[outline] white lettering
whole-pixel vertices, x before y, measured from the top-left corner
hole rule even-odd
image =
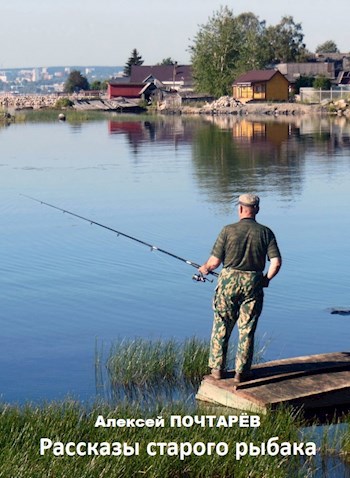
[[[315,456],[317,452],[316,444],[313,442],[308,442],[306,443],[305,454],[308,456]]]
[[[192,416],[185,416],[183,417],[182,418],[182,425],[188,428],[189,427],[193,426],[194,422],[194,420]]]
[[[247,443],[243,442],[237,442],[236,445],[236,450],[235,455],[237,460],[240,460],[241,457],[246,455],[248,452],[248,447]]]
[[[52,447],[53,443],[50,439],[46,438],[41,438],[40,441],[40,455],[44,455],[46,450],[50,449]]]
[[[228,454],[229,448],[228,449],[228,444],[224,442],[219,442],[216,446],[216,454],[220,456],[224,456]]]
[[[302,448],[304,447],[304,443],[303,442],[299,443],[300,444],[294,442],[292,445],[293,445],[293,455],[297,455],[299,454],[303,456],[304,454],[304,452]]]
[[[260,416],[256,415],[250,417],[250,427],[255,428],[261,427],[260,426]]]
[[[154,450],[152,449],[158,445],[154,442],[149,442],[151,443],[148,443],[146,450],[148,455],[151,456],[156,456],[157,452],[156,451],[152,451]]]
[[[239,416],[239,427],[244,428],[245,428],[249,427],[250,423],[250,417],[248,415],[244,414],[243,414]]]
[[[216,426],[217,427],[222,427],[220,426],[227,427],[228,427],[228,423],[225,416],[220,416],[217,421]]]
[[[171,415],[170,418],[170,427],[181,427],[181,416],[177,415]]]
[[[280,448],[278,443],[273,443],[279,439],[279,437],[273,437],[269,439],[266,446],[266,453],[270,456],[276,456],[278,453],[279,455],[279,448]]]
[[[86,456],[86,443],[84,442],[79,442],[76,446],[76,452],[78,456]],[[84,451],[81,450],[84,449]]]
[[[163,427],[165,426],[165,422],[163,417],[162,416],[158,416],[155,420],[155,427]]]
[[[228,426],[231,427],[238,422],[238,416],[236,415],[229,415],[228,418]]]
[[[104,427],[106,426],[105,424],[104,417],[101,415],[100,414],[97,418],[94,426],[96,427],[100,427],[100,426]]]
[[[190,456],[192,452],[192,446],[190,442],[184,442],[179,444],[179,457],[181,461],[185,459],[185,457]]]

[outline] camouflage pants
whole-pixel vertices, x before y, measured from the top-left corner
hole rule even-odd
[[[254,335],[259,317],[262,310],[264,293],[262,286],[262,273],[254,272],[239,271],[234,269],[224,268],[220,274],[213,301],[214,319],[210,346],[209,367],[216,369],[224,369],[226,365],[227,352],[229,339],[234,326],[238,322],[239,339],[237,349],[235,365],[235,371],[239,373],[243,373],[250,370],[253,356],[254,346]]]

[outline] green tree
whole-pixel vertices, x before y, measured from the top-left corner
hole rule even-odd
[[[173,65],[177,62],[170,57],[166,57],[168,58],[165,58],[160,62],[156,64],[162,66],[165,65]]]
[[[233,82],[236,63],[239,57],[239,30],[234,20],[233,12],[227,7],[221,7],[209,20],[207,24],[201,26],[194,39],[194,43],[190,47],[192,67],[196,89],[216,96],[220,96],[230,92],[230,86]]]
[[[296,94],[299,94],[300,90],[300,88],[307,87],[313,87],[313,85],[315,78],[312,76],[301,75],[299,78],[297,78],[294,84],[294,90]]]
[[[302,27],[300,23],[295,23],[292,16],[284,16],[277,25],[268,27],[266,30],[263,41],[266,46],[266,58],[269,62],[273,63],[296,62],[301,61],[305,58],[306,52],[305,45],[303,42],[304,35],[302,31]]]
[[[267,59],[266,49],[262,40],[264,36],[266,28],[266,21],[260,21],[256,15],[250,12],[246,12],[239,15],[235,20],[237,28],[239,32],[239,57],[236,64],[236,75],[248,71],[248,70],[261,69],[266,65],[268,58]]]
[[[87,78],[82,75],[80,71],[76,70],[73,70],[69,75],[65,83],[64,87],[64,91],[70,93],[76,92],[80,90],[89,90],[90,87]]]
[[[316,47],[316,53],[339,53],[339,50],[336,44],[333,40],[329,40],[321,44]]]
[[[108,85],[108,81],[106,80],[102,81],[98,80],[94,80],[90,85],[90,89],[93,90],[105,91],[106,90]]]
[[[313,84],[312,83],[313,88],[325,90],[330,90],[331,86],[331,81],[330,79],[325,77],[326,76],[319,76],[314,79]]]
[[[139,53],[136,48],[132,50],[131,55],[128,60],[124,68],[124,70],[123,72],[124,76],[130,76],[131,72],[131,66],[134,65],[139,66],[143,64],[142,56]]]
[[[235,17],[231,9],[222,6],[205,24],[200,26],[190,48],[193,73],[196,89],[217,96],[231,94],[231,86],[236,77],[243,72],[254,69],[262,69],[273,63],[301,60],[306,53],[301,25],[294,22],[291,16],[283,17],[278,25],[266,28],[266,22],[261,20],[253,13],[247,12]]]

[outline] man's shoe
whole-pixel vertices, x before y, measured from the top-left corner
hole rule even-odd
[[[214,379],[219,380],[224,378],[224,371],[220,369],[211,369],[211,375]]]
[[[253,374],[252,371],[248,371],[246,372],[239,373],[237,372],[235,373],[234,380],[235,383],[239,383],[251,380],[253,378]]]

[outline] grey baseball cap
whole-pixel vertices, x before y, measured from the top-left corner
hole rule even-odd
[[[248,193],[247,193],[239,196],[239,201],[238,199],[239,204],[244,206],[251,207],[258,207],[260,202],[260,198],[256,195]]]

